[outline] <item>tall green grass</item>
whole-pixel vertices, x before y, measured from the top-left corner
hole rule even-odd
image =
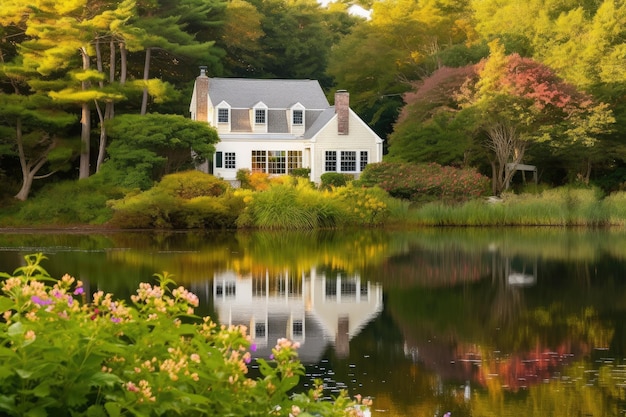
[[[604,201],[599,191],[594,189],[579,189],[564,187],[555,189],[546,190],[538,194],[506,194],[501,201],[493,202],[486,200],[476,200],[458,205],[451,205],[438,202],[427,204],[413,211],[410,217],[410,221],[419,225],[438,226],[597,226],[613,224],[624,224],[626,209],[626,197],[613,197]]]

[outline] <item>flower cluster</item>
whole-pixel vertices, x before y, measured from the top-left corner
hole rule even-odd
[[[304,370],[295,353],[300,343],[280,338],[273,350],[271,362],[256,358],[261,376],[253,380],[247,374],[254,350],[245,326],[217,326],[209,317],[199,318],[185,314],[198,304],[198,298],[187,290],[174,284],[171,292],[168,286],[174,282],[163,276],[159,285],[141,284],[129,305],[102,291],[96,291],[89,302],[82,283],[68,275],[58,280],[51,279],[38,264],[43,257],[27,258],[27,266],[17,270],[12,276],[1,273],[0,312],[4,318],[0,323],[0,340],[5,348],[0,366],[0,393],[3,410],[7,415],[19,415],[36,410],[47,415],[100,413],[154,415],[155,410],[174,410],[181,415],[271,415],[278,404],[294,416],[312,412],[321,415],[350,415],[354,402],[343,395],[332,402],[322,400],[321,388],[305,397],[293,396],[293,390]],[[45,394],[51,401],[41,402],[41,387],[45,387]]]

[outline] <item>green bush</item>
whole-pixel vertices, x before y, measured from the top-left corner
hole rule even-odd
[[[452,167],[445,167],[434,163],[428,164],[417,164],[381,162],[383,163],[368,164],[359,179],[359,183],[366,186],[378,186],[385,190],[393,197],[421,203],[440,200],[450,203],[462,202],[486,195],[489,189],[489,179],[473,170],[469,169],[459,169]]]
[[[119,187],[106,184],[99,177],[95,176],[78,181],[66,181],[49,185],[26,201],[22,203],[13,221],[19,225],[39,225],[104,224],[110,219],[113,213],[107,205],[108,200],[122,197],[127,190]]]
[[[356,409],[369,406],[369,400],[357,404],[341,392],[333,401],[322,401],[322,382],[306,393],[292,393],[304,371],[296,352],[298,344],[279,338],[270,358],[254,358],[255,346],[250,342],[244,326],[220,327],[209,318],[196,316],[194,310],[198,305],[198,297],[176,284],[167,274],[157,276],[158,284],[141,283],[129,303],[98,290],[93,296],[84,293],[83,283],[68,275],[59,280],[51,278],[40,264],[43,255],[25,256],[26,264],[11,274],[1,273],[0,311],[4,317],[0,324],[0,413],[7,416],[31,416],[116,417],[125,415],[142,416],[285,416],[289,414],[335,416],[359,415]],[[247,375],[249,365],[255,359],[261,376],[254,379]]]
[[[229,185],[224,181],[211,175],[202,173],[197,170],[165,175],[162,180],[152,188],[144,192],[133,192],[121,199],[109,203],[114,212],[110,223],[116,227],[125,228],[162,228],[169,229],[214,228],[219,229],[236,227],[236,219],[244,208],[243,199],[232,193]]]
[[[291,170],[290,175],[292,176],[310,179],[311,168],[296,168]]]
[[[236,174],[236,178],[239,182],[240,183],[240,187],[244,189],[248,189],[252,188],[251,185],[250,181],[251,171],[248,169],[242,168],[244,169],[239,169]]]
[[[109,202],[110,207],[115,211],[109,224],[121,228],[135,229],[154,228],[162,228],[169,229],[174,228],[180,223],[178,220],[183,204],[183,200],[165,192],[164,190],[155,187],[147,191],[139,193],[132,193],[126,196],[122,199]]]
[[[347,185],[350,182],[354,180],[353,176],[349,174],[333,172],[326,172],[320,176],[321,182],[320,188],[325,189],[329,189],[333,187],[339,187]]]
[[[244,207],[243,199],[234,195],[230,192],[220,197],[196,197],[184,202],[180,214],[181,221],[185,228],[191,229],[196,228],[219,229],[234,228],[239,214],[243,211]]]
[[[212,175],[201,172],[197,170],[192,170],[170,174],[163,177],[157,187],[162,189],[167,193],[183,199],[191,199],[195,197],[208,196],[216,197],[221,195],[229,188],[229,184],[225,181]]]

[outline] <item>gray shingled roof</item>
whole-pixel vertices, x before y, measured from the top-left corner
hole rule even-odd
[[[317,80],[255,79],[231,78],[210,78],[209,85],[209,96],[213,105],[217,105],[223,101],[227,102],[232,108],[251,108],[261,101],[271,109],[287,109],[299,102],[307,109],[325,109],[329,107],[328,101]]]
[[[323,127],[330,121],[335,114],[335,110],[334,106],[332,106],[323,111],[313,122],[310,127],[308,125],[303,137],[306,139],[310,139],[314,137],[320,130]]]

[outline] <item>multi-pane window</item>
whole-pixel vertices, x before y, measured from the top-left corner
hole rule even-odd
[[[302,166],[302,151],[288,151],[287,160],[288,167],[288,172],[290,172],[294,169],[301,168]]]
[[[347,172],[351,173],[363,171],[368,162],[368,151],[325,151],[325,172]],[[337,165],[339,160],[339,166]]]
[[[258,150],[252,150],[252,172],[261,172],[265,173],[267,169],[267,160],[266,151]]]
[[[255,323],[255,337],[258,338],[264,338],[266,335],[266,326],[264,322],[259,322]]]
[[[269,174],[276,174],[280,175],[289,173],[293,169],[302,167],[302,151],[269,150],[270,151],[260,150],[252,151],[252,172],[261,172]]]
[[[366,151],[361,151],[360,154],[360,171],[363,171],[368,163],[368,152]]]
[[[303,337],[304,333],[304,324],[302,320],[294,320],[292,324],[292,336],[295,338],[299,338]]]
[[[225,152],[224,155],[224,168],[231,169],[235,169],[236,167],[236,157],[234,152]]]
[[[264,109],[256,109],[255,112],[255,124],[266,124],[266,110]]]
[[[293,110],[293,125],[302,125],[303,123],[303,111],[301,110]]]
[[[268,151],[268,174],[286,174],[286,151]]]
[[[341,151],[341,172],[356,172],[356,151]]]
[[[228,123],[229,121],[229,109],[227,108],[218,108],[218,123]]]
[[[326,151],[325,154],[325,171],[330,172],[338,171],[337,170],[337,155],[335,151]]]

